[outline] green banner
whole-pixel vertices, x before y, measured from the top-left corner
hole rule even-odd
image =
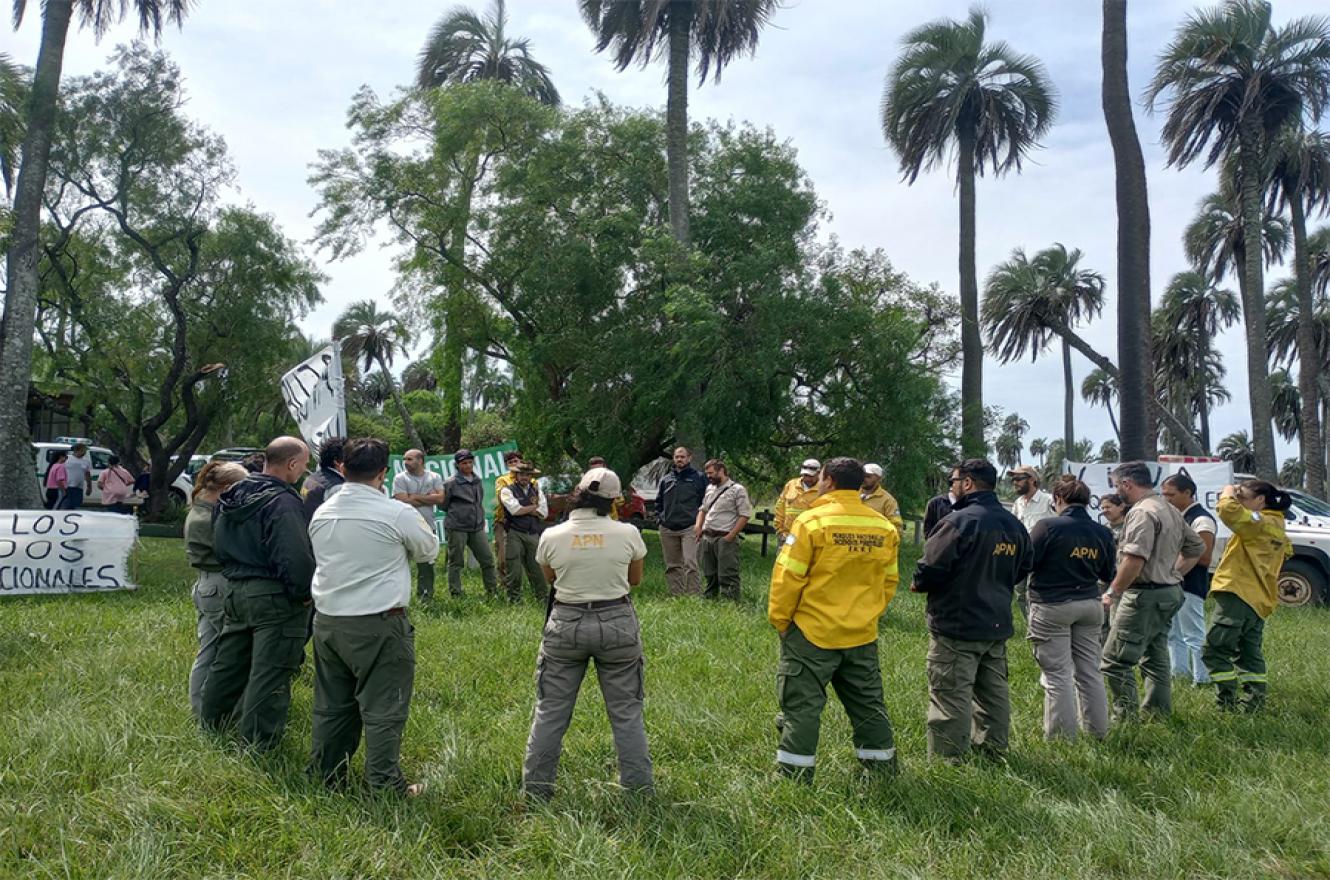
[[[497,478],[509,470],[503,460],[504,453],[517,449],[516,441],[507,441],[497,446],[474,450],[475,460],[475,473],[483,482],[487,532],[493,532],[493,515],[496,502],[494,483]],[[453,455],[426,456],[424,465],[427,470],[437,473],[446,481],[453,476],[456,470]],[[390,497],[395,476],[406,471],[403,455],[390,455],[389,470],[384,489]],[[442,542],[444,513],[436,508],[435,530]]]

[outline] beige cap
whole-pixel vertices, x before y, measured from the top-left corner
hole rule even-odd
[[[613,471],[603,467],[597,467],[591,469],[584,474],[578,484],[577,488],[592,495],[607,499],[614,499],[619,497],[622,491],[620,479]]]
[[[1033,466],[1027,465],[1021,465],[1011,469],[1008,473],[1009,476],[1022,475],[1028,476],[1037,480],[1041,479],[1039,473]]]
[[[821,463],[816,459],[809,458],[803,461],[801,468],[801,474],[816,474],[821,468]]]
[[[874,463],[870,463],[863,466],[866,474],[874,475],[880,478],[883,476],[883,468],[878,464]]]

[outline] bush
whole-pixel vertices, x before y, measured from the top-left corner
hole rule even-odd
[[[349,412],[347,416],[348,422],[348,437],[375,437],[383,440],[389,444],[390,451],[396,454],[403,454],[409,446],[409,444],[399,419],[368,415],[364,413]]]
[[[499,445],[514,437],[514,431],[508,421],[498,414],[490,411],[477,411],[469,415],[464,423],[461,435],[462,446],[469,449],[481,449]]]
[[[415,390],[407,393],[403,396],[404,405],[414,419],[419,413],[443,413],[443,402],[440,396],[433,392],[426,390]]]

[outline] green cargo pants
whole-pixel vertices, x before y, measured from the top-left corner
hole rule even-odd
[[[234,715],[238,717],[237,731],[241,741],[264,752],[278,746],[284,732],[291,698],[291,682],[302,664],[309,631],[310,607],[287,598],[281,583],[254,579],[227,583],[223,590],[223,624],[212,666],[203,687],[200,717],[203,727],[216,730],[225,726]]]
[[[1214,608],[1201,657],[1217,689],[1217,703],[1223,711],[1239,708],[1238,696],[1239,684],[1247,696],[1241,707],[1247,711],[1257,711],[1263,706],[1267,691],[1267,667],[1262,648],[1264,621],[1248,604],[1235,594],[1220,591],[1212,593]]]
[[[514,603],[519,602],[521,598],[522,577],[525,572],[530,588],[538,601],[545,602],[548,592],[548,585],[540,566],[536,559],[536,554],[539,544],[539,534],[529,533],[508,529],[504,541],[506,561],[505,585],[509,600]]]
[[[1171,659],[1167,642],[1172,619],[1184,602],[1181,586],[1168,587],[1130,588],[1120,598],[1104,648],[1101,666],[1111,692],[1112,717],[1116,721],[1135,719],[1138,709],[1138,696],[1135,668],[1140,665],[1144,680],[1144,699],[1140,705],[1140,710],[1166,717],[1171,713]]]
[[[408,784],[399,766],[403,732],[408,718],[415,671],[414,630],[403,610],[347,618],[315,614],[314,647],[315,673],[312,747],[310,769],[328,785],[344,785],[350,781],[350,761],[358,747],[363,726],[365,745],[365,777],[370,788],[404,791]]]
[[[483,529],[475,531],[445,530],[447,554],[447,575],[450,594],[456,597],[463,595],[462,582],[462,573],[468,548],[481,568],[483,584],[487,595],[498,596],[498,579],[495,561],[486,534]]]
[[[725,598],[737,601],[741,599],[740,536],[731,543],[720,536],[704,536],[698,546],[698,555],[702,578],[705,586],[704,597],[710,599]]]
[[[857,756],[866,769],[894,773],[896,764],[893,730],[885,707],[876,641],[849,649],[824,649],[811,643],[796,626],[792,625],[781,640],[777,682],[777,697],[780,713],[776,722],[781,734],[776,755],[777,766],[783,774],[807,781],[813,777],[822,713],[825,706],[827,684],[832,685],[852,724],[852,738]]]
[[[929,686],[929,707],[927,715],[927,744],[929,754],[950,761],[956,761],[968,754],[972,746],[976,749],[995,754],[1005,753],[1009,743],[1010,711],[1006,640],[968,641],[932,634],[926,661],[926,670]]]

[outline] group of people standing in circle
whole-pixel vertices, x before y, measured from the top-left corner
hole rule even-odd
[[[310,453],[302,441],[287,437],[269,444],[262,473],[218,462],[200,472],[186,528],[187,555],[200,574],[195,589],[199,650],[190,678],[190,703],[205,730],[234,731],[244,744],[264,751],[281,742],[293,681],[313,636],[315,680],[310,772],[332,786],[349,785],[351,760],[363,736],[368,786],[418,796],[425,786],[408,781],[399,764],[414,679],[414,630],[407,616],[413,567],[436,558],[439,542],[412,504],[385,495],[388,446],[372,438],[341,441],[312,515],[295,487]],[[1028,528],[996,499],[996,469],[975,458],[952,469],[952,509],[933,527],[909,584],[925,597],[928,630],[928,752],[950,762],[974,752],[1000,756],[1008,749],[1010,721],[1006,642],[1014,634],[1012,605],[1017,583],[1028,579],[1028,629],[1045,691],[1046,736],[1105,735],[1109,722],[1108,680],[1113,718],[1122,722],[1137,715],[1136,666],[1144,670],[1146,711],[1164,715],[1171,709],[1168,628],[1184,602],[1181,583],[1213,545],[1200,537],[1187,500],[1194,487],[1174,477],[1160,498],[1144,464],[1123,464],[1115,476],[1127,510],[1118,533],[1091,520],[1089,488],[1069,476],[1058,481],[1049,497],[1052,513]],[[866,467],[852,458],[836,458],[817,468],[814,496],[785,529],[768,596],[768,618],[780,636],[776,766],[788,777],[811,780],[828,685],[850,714],[856,757],[868,773],[895,773],[899,766],[878,663],[878,624],[899,583],[899,530],[864,491]],[[641,629],[629,594],[641,582],[647,548],[638,529],[611,517],[623,487],[616,473],[599,465],[585,472],[571,496],[568,520],[539,533],[533,557],[552,593],[536,659],[535,705],[522,776],[523,791],[539,800],[552,797],[562,745],[588,665],[595,665],[618,755],[620,784],[647,793],[655,785],[643,713],[645,682]],[[1201,654],[1224,709],[1259,710],[1267,692],[1262,629],[1275,603],[1275,579],[1288,547],[1282,513],[1290,499],[1268,483],[1249,481],[1223,490],[1217,513],[1233,532],[1209,587],[1215,608]],[[709,461],[708,501],[729,482]],[[1108,639],[1101,638],[1104,616],[1111,615]]]

